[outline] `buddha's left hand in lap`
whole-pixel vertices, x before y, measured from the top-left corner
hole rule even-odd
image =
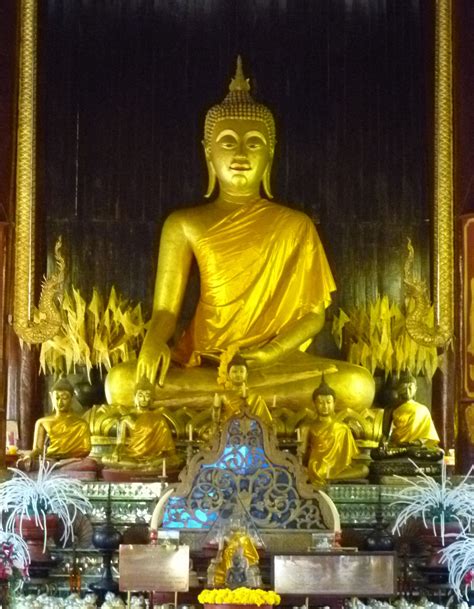
[[[307,314],[295,322],[267,344],[263,346],[242,350],[241,354],[251,366],[255,367],[264,366],[268,366],[278,362],[283,356],[296,350],[308,340],[313,338],[320,330],[324,323],[325,315],[323,306],[321,304],[319,311]]]

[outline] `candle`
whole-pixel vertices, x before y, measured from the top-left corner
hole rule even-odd
[[[165,478],[166,478],[166,459],[163,459],[162,466],[162,477]]]
[[[296,428],[296,436],[297,442],[300,442],[301,440],[301,432],[300,428]]]
[[[277,401],[276,395],[273,396],[273,400],[272,407],[275,408],[276,408],[276,399]]]
[[[193,429],[192,424],[189,424],[188,431],[188,439],[191,443],[193,440]]]

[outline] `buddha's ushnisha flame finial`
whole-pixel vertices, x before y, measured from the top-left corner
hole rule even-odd
[[[251,120],[257,120],[264,123],[268,132],[270,146],[273,148],[275,144],[275,126],[273,116],[270,110],[265,106],[256,102],[250,94],[250,86],[249,79],[245,78],[242,66],[242,60],[239,54],[237,61],[236,73],[229,86],[229,92],[225,98],[221,103],[211,107],[206,115],[204,133],[204,141],[210,142],[213,129],[218,121],[226,119]]]
[[[250,91],[250,86],[249,79],[246,79],[243,72],[242,59],[240,55],[238,55],[237,60],[236,73],[229,86],[229,91]]]
[[[320,385],[314,390],[313,395],[313,400],[318,396],[325,396],[332,395],[334,399],[336,398],[336,394],[335,392],[327,383],[324,376],[324,373],[322,373]]]

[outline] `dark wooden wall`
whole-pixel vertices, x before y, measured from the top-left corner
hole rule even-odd
[[[206,109],[223,98],[240,52],[256,98],[274,109],[278,139],[273,184],[275,199],[305,210],[317,221],[339,288],[336,303],[345,306],[363,303],[380,292],[401,300],[401,274],[408,235],[415,241],[418,270],[429,280],[431,183],[432,61],[433,3],[420,0],[74,0],[46,0],[40,4],[40,190],[45,222],[45,236],[49,253],[59,233],[66,239],[71,282],[88,292],[94,284],[106,290],[114,283],[123,293],[150,306],[159,227],[171,209],[201,202],[207,181],[200,142]]]

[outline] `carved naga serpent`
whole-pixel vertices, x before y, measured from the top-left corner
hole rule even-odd
[[[14,329],[19,338],[29,344],[39,344],[51,338],[57,334],[61,328],[62,322],[60,307],[63,298],[65,269],[65,262],[61,252],[62,241],[60,236],[55,244],[55,250],[56,272],[43,279],[42,285],[42,289],[38,307],[33,307],[33,312],[32,319],[29,319],[28,310],[16,309],[15,314]]]
[[[408,255],[404,267],[404,283],[407,296],[413,298],[414,306],[413,310],[407,313],[406,322],[406,328],[408,333],[413,340],[419,344],[426,347],[435,347],[445,349],[450,343],[452,336],[449,328],[437,323],[434,327],[429,326],[426,321],[429,318],[431,306],[427,285],[424,281],[415,279],[413,274],[414,250],[410,239],[407,240]]]

